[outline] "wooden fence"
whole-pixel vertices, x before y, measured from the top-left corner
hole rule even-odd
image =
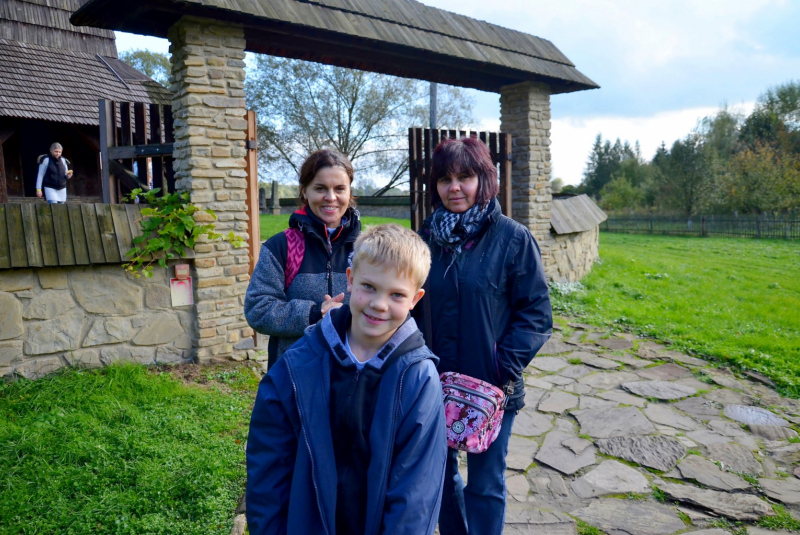
[[[603,232],[640,233],[674,235],[732,237],[766,238],[794,240],[800,239],[800,217],[784,218],[769,218],[753,216],[737,216],[699,215],[688,218],[669,216],[610,216],[600,227]]]
[[[78,204],[40,204],[0,204],[0,269],[52,266],[69,266],[99,264],[117,264],[127,261],[126,253],[132,248],[134,237],[142,235],[140,205]],[[193,257],[195,252],[187,250],[186,257]]]

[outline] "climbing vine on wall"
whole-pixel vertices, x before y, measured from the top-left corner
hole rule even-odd
[[[157,188],[145,192],[139,188],[134,190],[124,198],[129,201],[139,199],[148,205],[141,210],[143,218],[141,223],[142,235],[133,239],[133,248],[125,254],[132,259],[122,267],[136,278],[143,275],[148,278],[153,276],[152,270],[154,262],[166,269],[168,259],[183,257],[187,249],[193,249],[197,241],[202,237],[210,241],[225,240],[235,247],[245,246],[246,242],[231,231],[227,236],[217,233],[213,223],[203,223],[196,220],[195,213],[204,212],[216,220],[214,210],[201,208],[191,203],[189,192],[180,192],[163,195],[157,195],[161,191]]]

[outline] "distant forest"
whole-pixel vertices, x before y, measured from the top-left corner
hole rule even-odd
[[[780,214],[795,211],[800,207],[800,80],[770,88],[759,96],[752,114],[745,115],[723,106],[716,114],[700,120],[697,127],[683,139],[678,140],[669,148],[662,144],[650,161],[642,158],[637,141],[633,147],[627,142],[604,140],[598,133],[580,186],[563,186],[562,193],[585,193],[596,199],[606,211],[614,213],[727,214]]]

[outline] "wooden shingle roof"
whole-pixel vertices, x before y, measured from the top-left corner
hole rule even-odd
[[[502,86],[527,81],[547,83],[554,94],[596,88],[597,84],[584,75],[548,40],[428,6],[414,0],[164,0],[156,2],[145,0],[127,0],[125,9],[119,9],[119,0],[90,0],[71,17],[74,24],[166,37],[169,28],[183,15],[202,17],[244,25],[248,51],[302,59],[341,66],[498,92]]]
[[[551,225],[556,234],[566,234],[591,230],[607,219],[607,215],[586,194],[571,197],[553,198],[551,209],[552,216]]]
[[[43,46],[0,39],[0,116],[48,120],[75,124],[98,125],[98,100],[102,98],[120,101],[147,102],[163,104],[170,104],[170,95],[167,89],[115,58],[108,58],[88,53],[59,50]]]
[[[94,28],[73,26],[68,19],[87,0],[1,0],[0,5],[0,39],[29,43],[57,49],[96,54],[116,58],[117,54],[113,31]]]

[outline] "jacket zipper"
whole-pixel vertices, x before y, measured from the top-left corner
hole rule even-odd
[[[448,399],[458,403],[462,403],[475,409],[480,411],[485,415],[487,419],[491,418],[490,414],[486,409],[475,403],[471,401],[467,400],[463,398],[457,397],[448,394],[445,398],[445,403]]]
[[[408,364],[401,374],[398,386],[395,411],[392,428],[392,435],[396,434],[397,424],[402,395],[402,388],[405,374],[412,365],[422,360],[422,358],[418,358]],[[384,490],[382,494],[378,509],[377,508],[378,514],[377,518],[381,518],[386,495],[388,488],[388,473],[387,475]],[[388,467],[390,465],[390,461],[393,456],[394,444],[394,440],[391,441],[386,461]],[[381,525],[379,521],[377,525],[376,534],[380,529]]]
[[[353,411],[350,410],[350,404],[353,395],[356,389],[357,385],[360,375],[361,369],[357,369],[355,375],[351,384],[351,388],[344,406],[347,414],[344,424],[344,429],[347,429],[351,421],[351,416]]]
[[[314,488],[316,501],[322,524],[326,534],[329,534],[329,532],[321,505],[319,499],[319,489],[316,480],[315,473],[314,458],[307,435],[307,431],[304,425],[299,403],[297,403],[298,418],[300,419],[301,427],[303,430],[303,437],[308,450],[312,469],[311,475]],[[289,366],[290,377],[295,398],[297,401],[297,390],[295,380],[290,368]]]
[[[488,401],[493,405],[495,410],[497,410],[497,402],[490,396],[482,392],[466,387],[460,385],[452,384],[446,384],[448,385],[443,385],[443,389],[450,388],[472,395],[479,397]]]

